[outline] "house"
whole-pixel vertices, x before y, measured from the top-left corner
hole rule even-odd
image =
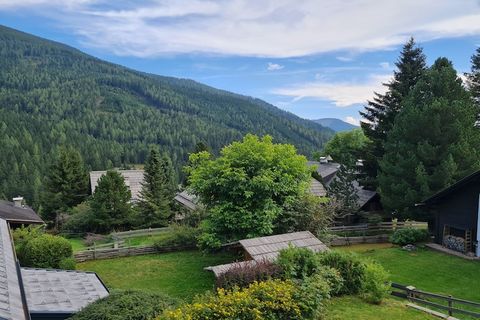
[[[95,273],[74,271],[43,269],[22,268],[17,261],[8,223],[5,219],[0,219],[0,319],[17,320],[67,319],[84,307],[93,302],[108,295],[108,290]]]
[[[134,201],[140,201],[141,197],[140,193],[142,188],[142,184],[144,179],[144,170],[117,170],[123,177],[127,186],[130,189],[132,197],[131,200]],[[93,194],[98,184],[98,180],[104,175],[105,175],[107,171],[90,171],[90,177],[91,193]]]
[[[280,251],[289,247],[290,245],[301,248],[307,248],[315,252],[322,252],[330,249],[318,239],[314,235],[308,231],[290,233],[240,240],[239,243],[244,253],[245,261],[237,262],[209,267],[205,268],[205,270],[212,271],[216,277],[228,271],[229,269],[238,265],[254,265],[259,262],[266,261],[274,261],[277,257]]]
[[[23,204],[23,197],[15,197],[12,202],[0,200],[0,218],[6,221],[13,227],[30,224],[44,224],[44,222],[33,209]]]
[[[198,205],[199,201],[198,197],[192,194],[185,190],[184,191],[177,193],[174,199],[176,202],[188,210],[192,211],[196,210]]]
[[[480,171],[477,171],[427,199],[421,203],[432,215],[434,219],[433,229],[436,243],[453,250],[462,252],[466,254],[473,254],[480,257],[480,230]]]

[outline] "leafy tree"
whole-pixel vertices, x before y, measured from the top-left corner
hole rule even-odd
[[[97,232],[109,232],[113,230],[123,229],[129,226],[131,219],[132,209],[130,204],[131,192],[125,184],[124,179],[121,174],[114,170],[110,170],[98,180],[98,184],[92,197],[90,204],[93,216],[92,223],[92,231]]]
[[[398,115],[402,108],[402,102],[423,74],[426,68],[425,56],[421,48],[417,47],[412,37],[404,46],[399,59],[396,63],[397,70],[394,72],[393,79],[384,85],[388,88],[385,94],[375,93],[375,97],[369,102],[364,111],[359,113],[368,121],[361,122],[361,127],[367,138],[371,141],[365,147],[365,151],[362,158],[364,159],[363,168],[365,178],[361,183],[370,188],[375,188],[378,184],[377,177],[379,170],[379,162],[385,153],[384,148],[388,133],[392,130],[396,116]]]
[[[329,196],[335,200],[339,206],[338,207],[336,217],[344,217],[355,212],[358,208],[358,195],[355,187],[356,181],[355,170],[345,165],[341,165],[337,172],[335,177],[328,187],[327,191]]]
[[[471,94],[478,106],[479,104],[480,106],[480,47],[476,49],[476,53],[471,57],[471,72],[465,74],[467,78],[467,84]]]
[[[362,151],[364,150],[368,142],[368,140],[365,135],[361,129],[356,129],[349,131],[336,133],[334,137],[325,145],[324,152],[325,155],[330,155],[333,159],[335,161],[345,165],[352,166],[361,156]]]
[[[204,231],[199,242],[206,247],[216,247],[222,243],[240,239],[271,234],[276,220],[287,204],[293,201],[305,192],[311,175],[311,170],[307,165],[306,158],[297,154],[295,149],[292,145],[284,144],[274,144],[270,135],[262,138],[248,134],[239,142],[235,142],[221,150],[221,155],[215,159],[207,152],[201,152],[190,156],[190,166],[185,169],[189,174],[189,181],[191,190],[200,197],[209,210],[209,214],[204,224]]]
[[[55,220],[58,213],[63,212],[77,205],[86,199],[89,193],[88,182],[88,176],[84,166],[83,159],[78,151],[71,147],[60,147],[57,151],[56,158],[49,171],[44,185],[45,189],[42,196],[42,200],[43,216],[47,221],[51,221]]]
[[[167,155],[161,156],[157,148],[152,147],[144,169],[144,182],[142,183],[141,198],[139,205],[139,212],[140,218],[143,227],[152,227],[165,226],[172,214],[171,207],[175,192],[175,188],[173,168],[170,160]]]
[[[480,156],[478,148],[480,144],[480,131],[474,127],[477,111],[468,93],[464,88],[451,63],[446,58],[439,58],[418,83],[404,102],[403,111],[397,118],[393,129],[388,136],[384,156],[380,163],[381,167],[379,178],[380,185],[379,189],[384,207],[388,210],[395,211],[406,218],[414,213],[414,205],[434,193],[444,188],[480,167]]]

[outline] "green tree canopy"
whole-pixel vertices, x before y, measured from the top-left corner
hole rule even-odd
[[[471,58],[471,71],[470,73],[466,73],[467,80],[467,84],[472,96],[477,104],[478,105],[480,106],[480,48],[477,48],[476,52],[475,53]]]
[[[97,186],[90,202],[93,217],[91,223],[91,229],[95,232],[109,232],[113,230],[119,230],[127,228],[130,224],[132,211],[130,203],[131,197],[131,192],[125,184],[124,179],[121,174],[114,170],[110,170],[99,179]]]
[[[190,188],[195,194],[199,195],[210,212],[205,222],[201,243],[208,247],[214,247],[226,242],[246,238],[271,234],[273,230],[274,223],[286,204],[290,203],[303,194],[307,187],[311,174],[311,170],[307,165],[306,157],[297,154],[296,150],[292,145],[284,144],[274,144],[270,135],[262,138],[248,134],[239,142],[235,142],[221,150],[220,156],[214,159],[207,151],[190,155],[190,166],[186,167],[189,177]]]
[[[388,133],[392,130],[395,119],[401,110],[403,105],[402,102],[423,74],[426,68],[426,58],[423,52],[422,48],[416,46],[414,39],[412,37],[404,46],[399,58],[395,65],[397,69],[394,72],[393,79],[384,85],[388,88],[385,94],[375,93],[373,100],[369,101],[364,111],[359,113],[368,121],[361,122],[361,127],[367,138],[371,141],[366,146],[363,156],[364,162],[363,169],[365,177],[361,183],[367,187],[374,188],[378,185],[377,181],[377,177],[379,170],[379,162],[384,154],[384,147]]]
[[[326,145],[323,153],[332,157],[334,161],[345,165],[350,166],[354,165],[356,161],[360,158],[365,147],[369,140],[368,139],[363,132],[362,129],[355,129],[350,131],[336,133],[335,135]]]
[[[44,186],[44,191],[42,195],[42,206],[43,210],[42,215],[47,221],[51,221],[55,220],[56,216],[59,212],[64,212],[85,200],[89,193],[88,182],[88,175],[84,167],[83,159],[78,151],[71,147],[60,147],[57,150],[55,159],[49,170]]]
[[[337,213],[336,217],[341,218],[354,213],[358,208],[358,195],[354,183],[356,178],[355,173],[354,167],[348,166],[342,164],[335,177],[328,187],[328,195],[336,201],[338,205]]]
[[[393,129],[389,135],[385,147],[385,154],[381,162],[381,169],[379,177],[379,189],[384,207],[388,210],[396,211],[406,216],[412,213],[414,205],[422,200],[475,170],[480,167],[480,156],[478,147],[480,143],[480,131],[474,125],[477,113],[469,94],[464,88],[461,81],[451,63],[446,58],[439,58],[418,83],[406,99],[403,105],[403,111],[398,115]]]
[[[152,147],[146,162],[144,170],[144,181],[142,184],[141,197],[142,199],[139,204],[139,219],[143,227],[156,227],[168,225],[168,221],[172,214],[171,208],[176,189],[174,176],[174,172],[170,158],[165,153],[162,157],[159,151],[156,147]]]

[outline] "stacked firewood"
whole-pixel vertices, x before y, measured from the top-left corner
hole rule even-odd
[[[457,237],[452,235],[446,235],[448,236],[444,236],[443,243],[444,241],[444,246],[452,250],[458,251],[461,252],[465,252],[465,239],[461,237]]]

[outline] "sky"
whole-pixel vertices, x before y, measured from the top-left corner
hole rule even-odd
[[[375,91],[381,93],[385,90],[382,84],[391,78],[402,45],[412,36],[424,50],[430,65],[439,56],[449,57],[460,75],[469,70],[471,56],[480,44],[480,0],[206,0],[117,0],[0,0],[0,24],[70,45],[96,57],[149,73],[192,79],[214,87],[263,99],[276,106],[308,119],[335,117],[357,125],[361,119],[359,112]]]

